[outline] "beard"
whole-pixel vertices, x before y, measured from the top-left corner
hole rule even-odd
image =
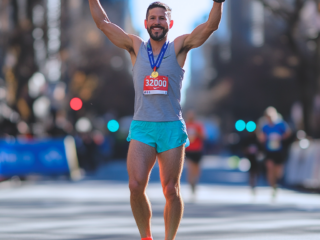
[[[150,38],[154,40],[155,41],[159,41],[163,40],[166,36],[169,30],[164,28],[161,26],[154,26],[147,29],[147,30],[150,36]],[[153,34],[152,31],[153,28],[160,28],[164,31],[160,34],[160,33]]]

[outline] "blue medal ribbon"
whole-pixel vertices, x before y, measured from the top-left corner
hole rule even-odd
[[[154,57],[152,47],[149,39],[147,46],[147,50],[151,67],[155,72],[160,66],[162,62],[164,56],[169,44],[169,41],[168,41],[164,44],[158,57],[156,62],[154,61]]]

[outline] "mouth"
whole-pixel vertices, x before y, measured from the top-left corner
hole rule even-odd
[[[161,27],[152,27],[151,30],[159,31],[164,29]]]

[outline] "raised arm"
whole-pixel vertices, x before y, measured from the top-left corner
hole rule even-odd
[[[112,23],[109,19],[106,13],[102,7],[99,0],[89,0],[89,3],[92,16],[97,26],[109,39],[113,44],[123,49],[127,50],[130,54],[134,54],[134,56],[136,52],[135,49],[140,46],[140,44],[142,40],[138,37],[134,35],[128,34],[122,29],[118,26]]]
[[[217,2],[219,1],[214,1],[214,3],[209,16],[208,20],[204,23],[195,28],[191,34],[187,34],[180,37],[180,41],[177,39],[180,44],[180,50],[187,51],[191,50],[191,49],[199,47],[210,37],[212,33],[218,29],[219,24],[221,20],[223,3]]]
[[[184,65],[186,60],[187,54],[191,49],[199,47],[207,40],[214,31],[218,29],[219,24],[221,20],[222,13],[222,9],[224,0],[215,0],[209,16],[209,19],[204,23],[195,28],[193,32],[190,34],[183,35],[175,39],[174,44],[175,42],[175,50],[177,58],[178,63],[182,68]]]

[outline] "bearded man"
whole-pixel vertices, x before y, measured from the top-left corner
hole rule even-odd
[[[133,67],[133,78],[135,93],[135,105],[133,121],[131,125],[128,137],[130,144],[127,161],[127,165],[129,177],[130,199],[132,211],[142,239],[147,240],[152,240],[151,223],[152,212],[150,203],[146,193],[146,189],[151,171],[158,157],[161,182],[166,202],[164,211],[165,231],[165,240],[174,240],[183,214],[183,203],[180,192],[180,181],[184,160],[185,145],[188,139],[185,122],[182,117],[182,111],[180,103],[182,82],[184,78],[184,66],[188,52],[194,48],[200,47],[218,27],[221,20],[223,0],[215,0],[207,21],[195,28],[191,34],[186,34],[178,37],[172,42],[168,42],[168,33],[174,23],[171,17],[171,10],[165,3],[155,2],[148,7],[144,24],[150,36],[150,40],[146,42],[139,37],[125,32],[118,26],[112,23],[98,0],[89,0],[90,7],[93,18],[97,26],[108,38],[113,44],[129,52]]]

